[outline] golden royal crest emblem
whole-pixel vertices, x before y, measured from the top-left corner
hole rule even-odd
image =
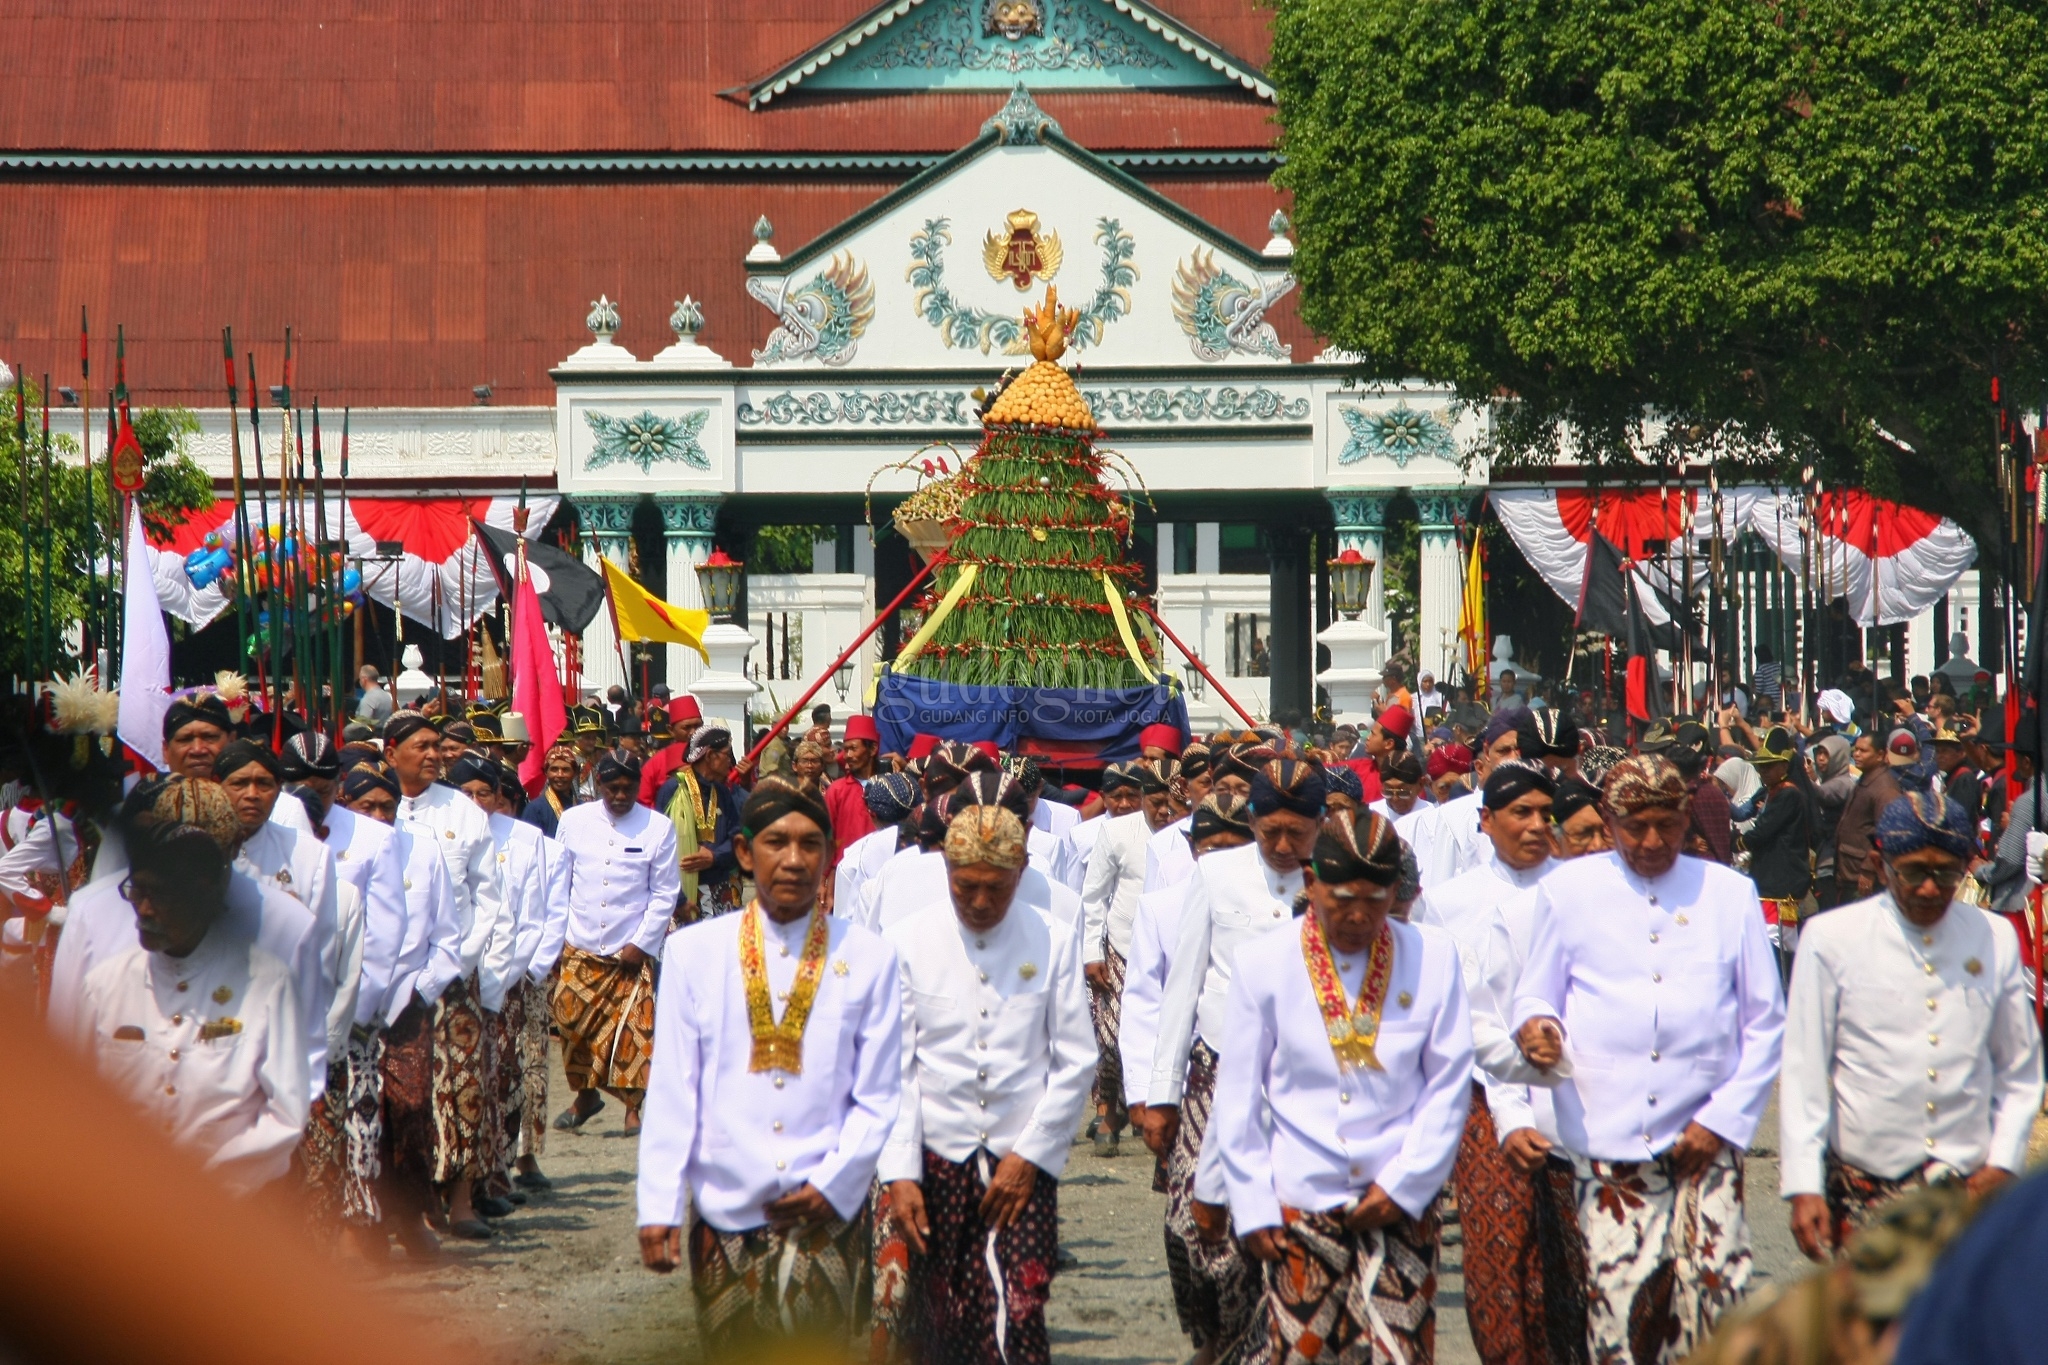
[[[1007,235],[990,231],[984,241],[984,263],[992,279],[1009,279],[1020,292],[1030,289],[1034,277],[1048,280],[1058,272],[1063,259],[1063,249],[1057,232],[1039,233],[1039,216],[1030,210],[1019,209],[1007,215]]]

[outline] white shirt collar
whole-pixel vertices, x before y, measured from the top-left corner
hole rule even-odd
[[[1518,871],[1500,858],[1497,848],[1489,840],[1487,857],[1489,865],[1498,877],[1518,889],[1526,889],[1535,885],[1551,870],[1555,863],[1554,859],[1549,857],[1532,869]]]

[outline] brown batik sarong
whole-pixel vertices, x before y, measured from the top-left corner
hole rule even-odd
[[[492,1034],[472,975],[450,983],[435,1006],[432,1105],[435,1136],[434,1180],[437,1184],[488,1177],[497,1144],[497,1087]]]
[[[508,989],[502,1010],[487,1014],[492,1033],[493,1052],[497,1067],[496,1115],[498,1123],[492,1154],[491,1171],[494,1182],[507,1175],[517,1151],[524,1122],[527,1099],[520,1042],[524,1031],[526,999],[518,982]]]
[[[518,1035],[517,1045],[524,1096],[523,1122],[519,1126],[515,1156],[537,1158],[543,1153],[548,1125],[549,1052],[552,1017],[549,985],[522,979],[515,990],[523,996],[522,1027]]]
[[[1119,1043],[1121,1000],[1127,973],[1127,959],[1109,943],[1105,934],[1103,963],[1106,978],[1103,989],[1089,989],[1089,1002],[1098,1051],[1094,1098],[1097,1106],[1107,1105],[1107,1122],[1113,1132],[1126,1127],[1127,1117]]]
[[[1463,1268],[1466,1309],[1476,1350],[1485,1365],[1575,1365],[1588,1359],[1584,1292],[1585,1250],[1577,1228],[1575,1184],[1569,1162],[1554,1158],[1532,1175],[1519,1172],[1504,1157],[1482,1087],[1475,1085],[1454,1171],[1463,1237]]]
[[[329,1064],[326,1091],[312,1102],[298,1154],[298,1163],[303,1172],[307,1222],[316,1239],[336,1231],[341,1219],[343,1174],[347,1161],[347,1144],[337,1108],[337,1090],[346,1084],[346,1059],[336,1059]]]
[[[1045,1312],[1058,1255],[1057,1181],[1040,1171],[1022,1212],[1010,1226],[996,1230],[991,1249],[990,1228],[980,1215],[980,1204],[997,1161],[984,1151],[959,1164],[926,1150],[920,1184],[930,1227],[925,1256],[913,1258],[918,1289],[915,1358],[927,1365],[1049,1365],[1051,1357]],[[990,1261],[1000,1273],[1000,1292]]]
[[[1902,1193],[1927,1185],[1926,1167],[1918,1168],[1896,1179],[1877,1176],[1842,1161],[1830,1150],[1824,1154],[1825,1195],[1836,1246],[1843,1247],[1856,1232],[1874,1223],[1883,1207]]]
[[[1317,1214],[1283,1206],[1284,1256],[1264,1269],[1273,1365],[1433,1365],[1435,1340],[1434,1306],[1440,1231],[1434,1205],[1419,1222],[1403,1217],[1380,1229],[1357,1233],[1344,1228],[1340,1210]]]
[[[433,1007],[414,997],[384,1031],[378,1065],[383,1107],[382,1160],[385,1189],[393,1194],[401,1211],[427,1208],[432,1195],[436,1145],[434,1114]]]
[[[1587,1304],[1590,1352],[1596,1362],[1626,1361],[1633,1365],[1672,1365],[1687,1358],[1712,1330],[1719,1317],[1741,1299],[1753,1269],[1745,1211],[1741,1152],[1724,1145],[1704,1172],[1684,1182],[1674,1178],[1669,1151],[1646,1163],[1574,1159],[1580,1229],[1588,1251]]]
[[[873,1286],[868,1349],[868,1365],[900,1365],[913,1359],[912,1340],[916,1322],[911,1248],[892,1218],[893,1202],[889,1183],[877,1181],[872,1185],[870,1203],[873,1210],[872,1263]]]
[[[565,947],[559,964],[560,977],[552,1001],[554,1019],[562,1041],[564,1070],[572,1090],[604,1089],[631,1107],[638,1108],[644,1094],[652,1048],[655,972],[653,959],[631,967],[617,959]]]
[[[698,1219],[689,1231],[689,1253],[702,1353],[707,1360],[722,1361],[766,1340],[800,1336],[830,1349],[831,1358],[840,1358],[863,1329],[869,1285],[870,1230],[866,1207],[849,1222],[834,1220],[783,1234],[764,1226],[739,1232],[722,1231]]]
[[[1194,1220],[1196,1174],[1216,1079],[1218,1054],[1202,1040],[1194,1040],[1176,1136],[1167,1158],[1165,1249],[1177,1316],[1182,1328],[1197,1349],[1214,1344],[1218,1361],[1237,1359],[1244,1348],[1255,1349],[1263,1338],[1259,1331],[1262,1295],[1258,1274],[1234,1235],[1216,1243],[1203,1242]]]

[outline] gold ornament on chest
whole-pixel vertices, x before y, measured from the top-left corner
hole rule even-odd
[[[1019,292],[1029,290],[1034,278],[1048,280],[1058,272],[1063,260],[1063,248],[1057,232],[1039,233],[1039,215],[1026,209],[1019,209],[1006,216],[1007,232],[993,231],[987,234],[984,244],[984,264],[991,278],[999,281],[1008,279]]]

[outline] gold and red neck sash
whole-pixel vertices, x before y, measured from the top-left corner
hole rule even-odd
[[[1303,953],[1310,981],[1340,1070],[1382,1070],[1375,1048],[1394,959],[1394,936],[1390,925],[1383,924],[1371,947],[1361,991],[1355,1005],[1348,999],[1316,912],[1312,908],[1300,918]]]
[[[743,913],[739,933],[739,952],[752,1043],[749,1072],[779,1070],[801,1075],[803,1036],[821,978],[829,944],[829,918],[822,910],[813,908],[795,978],[781,1022],[777,1022],[766,972],[761,911],[756,900]]]

